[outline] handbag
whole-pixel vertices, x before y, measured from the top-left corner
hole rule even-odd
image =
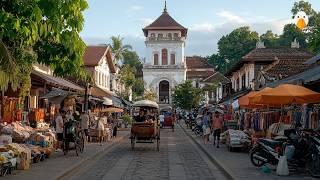
[[[276,175],[283,176],[287,176],[289,175],[289,171],[287,161],[287,157],[285,156],[281,156],[279,160],[276,173],[278,174]]]

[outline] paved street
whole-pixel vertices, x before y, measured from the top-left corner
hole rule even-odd
[[[138,144],[134,151],[131,150],[129,140],[122,141],[119,145],[101,154],[95,161],[87,162],[86,165],[66,176],[62,179],[72,179],[76,180],[83,179],[83,180],[88,179],[92,180],[99,179],[182,179],[220,179],[226,179],[224,176],[208,159],[193,143],[179,127],[173,132],[169,129],[161,129],[161,145],[160,152],[155,151],[155,144]]]
[[[47,180],[56,179],[76,167],[81,165],[89,159],[91,159],[98,155],[102,152],[116,144],[123,139],[127,139],[128,131],[119,131],[117,138],[112,140],[112,142],[106,142],[102,147],[97,143],[90,143],[85,146],[85,150],[78,158],[75,154],[75,151],[71,151],[68,155],[64,156],[62,152],[58,152],[53,154],[50,158],[40,163],[32,164],[30,170],[15,170],[12,175],[4,177],[5,179],[14,180],[32,180],[36,177],[39,179],[45,179]]]
[[[299,173],[293,173],[292,171],[290,176],[277,176],[275,170],[276,172],[276,167],[268,166],[272,169],[271,173],[265,173],[259,168],[255,167],[251,164],[249,154],[245,152],[229,152],[226,146],[222,144],[219,148],[214,147],[212,144],[208,145],[204,145],[201,137],[196,136],[191,130],[187,128],[182,121],[181,125],[190,136],[195,139],[195,141],[205,149],[224,169],[235,179],[242,180],[257,180],[255,179],[264,180],[278,180],[282,179],[295,180],[311,180],[316,179],[306,175]]]

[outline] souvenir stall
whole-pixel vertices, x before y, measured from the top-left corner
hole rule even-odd
[[[257,106],[254,110],[246,112],[244,115],[244,128],[249,129],[252,133],[252,138],[254,142],[257,138],[264,137],[273,138],[277,136],[283,136],[283,131],[286,129],[293,128],[297,126],[301,126],[303,128],[318,128],[320,117],[318,111],[318,106],[314,104],[320,102],[320,94],[303,87],[289,84],[284,84],[272,89],[265,89],[248,98],[250,103]]]
[[[10,123],[18,120],[19,121],[23,120],[22,119],[22,109],[20,107],[20,100],[19,98],[11,97],[4,97],[3,100],[5,102],[1,103],[4,105],[3,108],[3,122],[5,122]]]

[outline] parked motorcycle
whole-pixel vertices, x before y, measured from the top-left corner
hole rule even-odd
[[[259,139],[254,147],[251,149],[250,154],[251,161],[254,166],[260,167],[267,163],[273,165],[277,165],[281,155],[287,155],[288,163],[289,168],[305,168],[313,176],[320,177],[320,135],[316,131],[310,130],[306,130],[290,129],[285,131],[284,133],[287,138],[286,140],[277,140],[263,139]]]

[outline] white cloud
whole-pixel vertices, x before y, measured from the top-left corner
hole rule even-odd
[[[212,32],[214,29],[215,28],[213,24],[209,23],[204,23],[200,24],[196,24],[191,27],[190,30],[195,31],[201,31],[208,32]]]
[[[141,18],[137,20],[142,23],[143,27],[144,27],[152,23],[154,20],[149,18]]]
[[[143,10],[143,7],[138,5],[134,5],[130,7],[129,10],[130,11],[138,11]]]
[[[281,34],[283,29],[284,25],[292,22],[292,19],[268,19],[263,17],[259,17],[258,19],[239,18],[244,20],[239,23],[239,19],[231,21],[229,19],[223,23],[218,24],[209,22],[205,22],[189,26],[189,30],[186,44],[186,48],[185,52],[187,56],[198,55],[203,56],[207,56],[217,52],[218,50],[218,46],[217,44],[220,38],[224,35],[226,35],[236,28],[243,26],[250,26],[252,31],[256,31],[260,34],[264,33],[268,30],[272,30],[275,34]],[[134,50],[136,50],[141,58],[145,57],[145,44],[144,42],[145,38],[142,32],[140,30],[137,34],[127,35],[121,35],[124,39],[124,44],[129,44],[133,46]],[[103,43],[110,42],[109,37],[84,37],[85,42],[88,44],[99,44]],[[140,27],[144,27],[154,21],[153,19],[147,18],[139,18],[141,19],[136,19],[137,23],[141,24]]]
[[[231,12],[224,10],[223,10],[218,13],[217,14],[218,16],[226,18],[227,20],[233,22],[242,23],[246,22],[244,19],[239,16],[236,15]]]

